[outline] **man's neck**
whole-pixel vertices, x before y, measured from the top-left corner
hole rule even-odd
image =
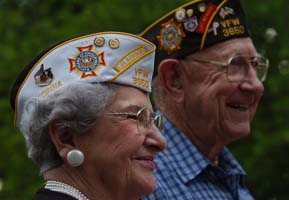
[[[221,140],[219,140],[215,137],[214,137],[216,133],[212,133],[208,132],[209,128],[208,127],[200,128],[193,123],[192,121],[188,121],[186,117],[184,116],[182,111],[174,112],[174,110],[170,108],[170,112],[166,111],[163,111],[168,119],[182,132],[183,132],[190,141],[195,145],[198,150],[214,164],[217,165],[218,163],[218,159],[220,151],[221,152],[225,145]]]

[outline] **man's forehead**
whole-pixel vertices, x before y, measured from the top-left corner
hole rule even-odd
[[[205,56],[222,57],[227,58],[237,54],[240,54],[250,56],[256,55],[256,50],[252,41],[251,38],[247,37],[248,38],[237,38],[218,43],[202,50],[192,55],[195,57],[196,56]]]

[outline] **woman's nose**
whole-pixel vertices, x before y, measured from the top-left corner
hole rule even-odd
[[[161,151],[165,149],[166,145],[166,140],[165,138],[159,129],[154,125],[152,125],[148,131],[145,141],[145,145],[150,147],[156,150],[157,151]]]

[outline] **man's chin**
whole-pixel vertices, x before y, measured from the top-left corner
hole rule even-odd
[[[245,123],[246,122],[241,123],[227,122],[228,123],[224,123],[223,129],[226,134],[227,137],[230,138],[231,141],[233,141],[246,137],[250,134],[251,128],[250,129],[250,124],[249,122]]]

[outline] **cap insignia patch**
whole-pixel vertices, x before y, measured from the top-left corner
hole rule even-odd
[[[198,9],[201,13],[205,12],[207,8],[205,3],[199,3],[198,5]]]
[[[197,29],[198,25],[198,21],[196,16],[192,17],[187,19],[185,19],[184,24],[185,29],[190,32],[193,32]]]
[[[44,70],[44,65],[42,64],[40,68],[36,73],[34,76],[35,83],[39,86],[45,86],[50,85],[53,79],[53,75],[51,71],[51,68],[45,69]]]
[[[230,14],[233,15],[235,14],[234,10],[231,8],[226,6],[225,8],[221,8],[220,13],[219,13],[222,19],[223,19],[228,15]]]
[[[158,37],[157,35],[157,39],[159,43],[160,47],[160,49],[162,49],[166,50],[169,55],[174,51],[181,48],[179,46],[182,40],[185,36],[185,34],[182,29],[182,26],[183,25],[174,23],[173,19],[172,19],[167,22],[162,24],[162,28]]]
[[[120,45],[120,43],[118,39],[116,38],[112,38],[114,39],[110,39],[109,42],[109,46],[113,49],[117,49]]]
[[[180,22],[184,20],[186,16],[186,10],[185,9],[181,9],[177,11],[176,10],[175,17],[177,20],[178,21]]]
[[[105,41],[104,37],[100,36],[101,37],[96,37],[94,41],[95,46],[100,47],[102,47],[104,45]]]
[[[77,73],[81,74],[81,79],[84,78],[91,76],[97,76],[96,72],[101,66],[105,66],[104,53],[105,52],[99,52],[95,49],[93,49],[93,45],[87,45],[89,46],[77,47],[78,50],[75,54],[73,58],[68,58],[68,59],[70,66],[70,72],[74,71]]]

